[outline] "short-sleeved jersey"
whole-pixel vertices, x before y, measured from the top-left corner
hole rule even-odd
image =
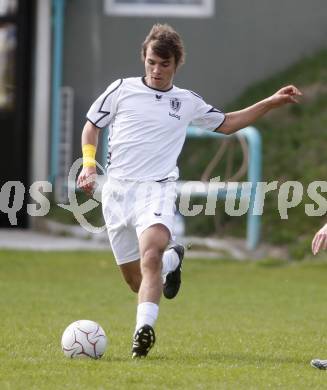
[[[156,90],[146,85],[144,79],[139,77],[116,80],[107,89],[92,105],[87,114],[87,119],[97,127],[102,128],[109,126],[108,174],[117,179],[139,181],[147,181],[176,180],[178,176],[177,160],[185,140],[187,126],[192,125],[213,131],[223,123],[225,116],[222,112],[209,105],[198,95],[188,90],[173,86],[167,91]]]

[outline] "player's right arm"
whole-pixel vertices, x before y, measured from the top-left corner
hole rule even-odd
[[[101,129],[109,125],[110,122],[115,113],[115,96],[123,82],[123,79],[119,79],[114,82],[94,101],[86,115],[87,121],[83,129],[82,136],[83,168],[77,180],[78,186],[84,191],[89,194],[92,194],[95,188],[96,170],[96,164],[95,157],[98,140]]]
[[[77,184],[82,190],[88,194],[92,194],[95,188],[96,172],[96,164],[95,157],[100,129],[93,124],[89,121],[87,121],[83,129],[82,134],[83,167],[81,171],[77,180]]]
[[[321,249],[327,250],[327,222],[316,234],[313,239],[312,244],[312,251],[315,256]]]

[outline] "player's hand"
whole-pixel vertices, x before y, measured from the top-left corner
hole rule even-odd
[[[96,187],[96,179],[97,175],[96,171],[96,167],[84,167],[80,173],[77,182],[78,187],[82,189],[83,191],[89,195],[93,195],[93,193]]]
[[[315,256],[321,249],[327,250],[327,224],[325,224],[325,226],[320,229],[316,234],[313,239],[312,244],[312,251]]]
[[[303,95],[301,91],[293,85],[289,85],[289,86],[284,87],[277,91],[276,93],[269,97],[270,105],[271,103],[272,108],[276,108],[290,103],[296,104],[299,103],[299,98]]]

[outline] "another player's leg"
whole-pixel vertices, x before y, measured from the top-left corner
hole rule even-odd
[[[133,358],[138,357],[146,356],[155,343],[155,339],[154,326],[158,316],[159,308],[159,303],[162,292],[162,256],[170,238],[170,233],[164,225],[158,224],[150,227],[143,231],[139,239],[139,243],[141,258],[141,269],[142,279],[138,295],[138,303],[136,325],[135,333],[133,339],[132,354]]]
[[[325,370],[327,369],[327,360],[317,359],[313,359],[311,362],[311,366],[318,369]]]

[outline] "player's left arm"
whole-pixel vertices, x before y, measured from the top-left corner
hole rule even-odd
[[[269,111],[287,104],[299,103],[299,97],[302,96],[302,92],[295,86],[291,85],[282,88],[271,96],[258,102],[253,105],[238,111],[227,113],[225,115],[225,119],[222,125],[215,130],[215,131],[223,133],[228,135],[254,123],[258,119],[264,115]]]
[[[327,250],[327,222],[315,235],[312,242],[312,251],[315,256],[321,249]]]

